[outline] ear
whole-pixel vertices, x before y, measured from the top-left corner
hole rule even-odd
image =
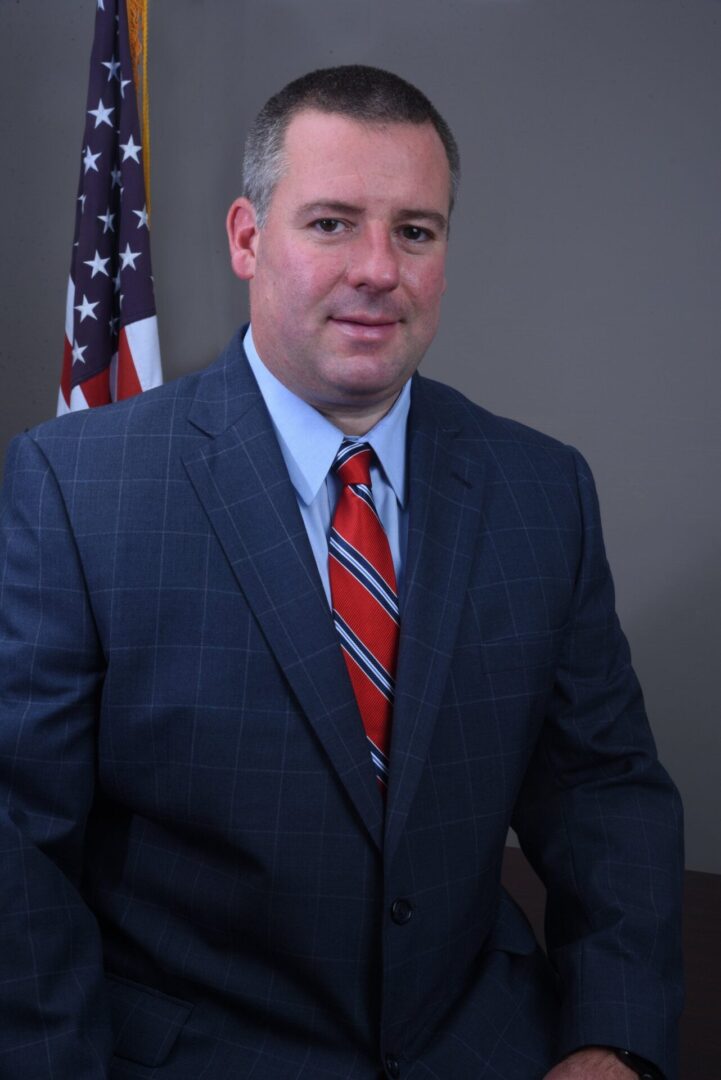
[[[227,215],[226,224],[229,245],[231,265],[234,273],[242,280],[250,280],[254,277],[257,246],[259,235],[255,210],[252,204],[247,198],[239,197],[231,205]]]

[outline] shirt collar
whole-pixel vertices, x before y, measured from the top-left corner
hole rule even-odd
[[[245,352],[271,418],[291,481],[300,499],[307,505],[315,499],[331,467],[344,436],[342,432],[314,408],[291,391],[273,375],[259,356],[249,326],[243,341]],[[405,505],[406,493],[405,463],[407,421],[410,404],[410,380],[408,380],[392,407],[362,439],[371,445],[401,507]]]

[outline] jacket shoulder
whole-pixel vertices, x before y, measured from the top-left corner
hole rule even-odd
[[[514,464],[537,470],[544,462],[553,467],[577,472],[579,476],[590,475],[590,470],[585,460],[576,448],[514,419],[496,414],[475,403],[458,390],[443,383],[416,375],[418,395],[423,399],[426,412],[430,412],[440,426],[453,433],[457,446],[462,447],[465,453],[479,455],[505,469]]]
[[[200,381],[207,372],[201,371],[186,375],[122,401],[69,413],[43,422],[28,430],[26,434],[40,445],[49,445],[59,440],[89,437],[110,437],[130,431],[151,433],[157,425],[165,425],[168,416],[179,413],[185,417],[190,404],[194,398]]]
[[[172,440],[176,453],[184,446],[201,438],[201,431],[194,426],[193,415],[212,415],[218,431],[228,425],[243,409],[253,393],[252,377],[246,368],[239,332],[220,356],[207,367],[120,402],[72,413],[46,421],[30,429],[14,442],[34,445],[61,474],[76,468],[81,458],[85,469],[94,460],[96,468],[110,461],[116,468],[122,460],[126,466],[149,454],[151,444],[157,457]]]

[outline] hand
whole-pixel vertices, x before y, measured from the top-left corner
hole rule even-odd
[[[545,1080],[631,1080],[636,1074],[620,1061],[612,1051],[602,1047],[588,1047],[571,1054],[546,1074]]]

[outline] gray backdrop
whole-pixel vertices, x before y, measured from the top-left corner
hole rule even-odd
[[[492,409],[519,418],[582,448],[597,478],[621,615],[632,646],[662,756],[682,790],[687,810],[688,866],[721,873],[719,750],[721,606],[721,435],[718,419],[721,324],[721,4],[714,0],[170,0],[151,0],[150,45],[153,170],[153,258],[166,378],[208,363],[246,313],[244,295],[227,268],[223,222],[226,206],[237,193],[242,142],[248,119],[272,91],[307,68],[360,61],[391,68],[422,86],[454,127],[463,153],[463,185],[454,223],[443,328],[423,367]],[[2,239],[0,440],[54,413],[95,0],[0,0],[0,102]]]

